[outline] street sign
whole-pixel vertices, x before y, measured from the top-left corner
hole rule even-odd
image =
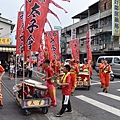
[[[59,30],[61,29],[61,26],[54,26],[54,29]]]

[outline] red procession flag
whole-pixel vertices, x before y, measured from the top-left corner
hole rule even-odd
[[[87,58],[88,62],[91,62],[92,60],[92,54],[91,41],[91,30],[88,30],[87,34],[86,35],[86,46]]]
[[[60,43],[59,40],[59,35],[58,31],[47,31],[45,34],[45,42],[48,52],[50,61],[51,60],[59,60],[60,58],[59,44]]]
[[[16,38],[16,54],[20,54],[23,53],[23,43],[24,29],[23,17],[23,13],[25,12],[21,11],[19,13],[18,11],[18,16],[17,25]]]
[[[25,7],[25,12],[26,10],[25,17],[25,52],[32,51],[39,51],[40,43],[42,39],[42,35],[44,28],[44,27],[46,20],[47,14],[49,10],[49,6],[50,0],[26,0]]]
[[[79,39],[77,38],[70,41],[71,54],[73,59],[77,61],[81,60],[80,59],[79,55],[80,53]]]

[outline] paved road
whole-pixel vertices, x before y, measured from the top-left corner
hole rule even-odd
[[[0,109],[0,120],[9,120],[7,119],[14,120],[43,120],[41,119],[48,120],[91,120],[119,120],[120,118],[120,94],[120,78],[115,78],[115,81],[111,82],[110,88],[109,90],[109,94],[103,94],[102,89],[100,86],[99,79],[96,73],[94,71],[93,76],[92,85],[90,90],[89,91],[85,89],[80,88],[75,90],[75,95],[73,96],[71,96],[71,101],[73,109],[73,113],[71,114],[69,114],[65,113],[63,117],[59,118],[57,118],[53,115],[56,113],[60,110],[61,106],[62,95],[61,94],[61,89],[57,89],[57,102],[58,106],[56,107],[49,108],[49,110],[48,114],[44,115],[43,115],[39,109],[33,109],[29,110],[33,113],[29,116],[26,116],[24,115],[22,110],[21,109],[15,102],[11,96],[6,92],[4,88],[3,89],[3,96],[4,108],[2,109]],[[7,85],[10,90],[12,91],[12,88],[14,84],[14,81],[9,80],[6,73],[4,77],[4,81]],[[36,79],[36,76],[33,76],[33,79]],[[18,79],[18,82],[20,82],[20,79]]]

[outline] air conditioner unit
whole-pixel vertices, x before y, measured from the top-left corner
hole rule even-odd
[[[106,49],[106,44],[103,44],[103,48]]]
[[[111,45],[109,45],[108,50],[114,50],[113,46]]]
[[[94,48],[93,51],[97,51],[97,48]]]
[[[102,44],[99,49],[102,50],[103,48]]]
[[[99,29],[99,32],[103,32],[103,29]]]

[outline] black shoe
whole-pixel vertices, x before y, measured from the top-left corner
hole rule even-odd
[[[59,113],[54,116],[58,117],[62,117],[64,115]]]
[[[102,88],[103,88],[102,84],[101,87]]]
[[[105,93],[108,93],[108,91],[105,91]]]
[[[26,114],[25,115],[27,116],[31,114],[32,113],[28,111],[24,113]]]
[[[71,96],[74,96],[74,93],[72,91]]]
[[[104,87],[103,91],[104,93],[106,89]]]
[[[2,105],[0,105],[0,108],[4,108],[4,106]]]
[[[67,113],[73,113],[72,109],[71,111],[69,110],[64,111]]]

